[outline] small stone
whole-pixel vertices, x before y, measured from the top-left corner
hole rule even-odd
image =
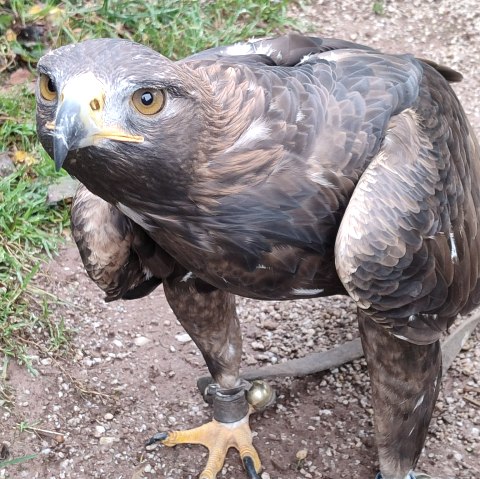
[[[6,177],[13,173],[15,170],[15,166],[13,162],[10,158],[8,154],[9,153],[2,152],[4,153],[0,153],[0,178]]]
[[[104,415],[104,419],[108,421],[111,421],[113,418],[114,417],[113,414],[109,413],[107,413]]]
[[[112,445],[117,439],[114,437],[106,436],[102,436],[99,440],[99,444],[102,445]]]
[[[185,343],[191,341],[191,337],[186,333],[182,333],[175,335],[175,339],[181,343]]]
[[[105,427],[104,427],[100,425],[95,426],[94,437],[99,438],[103,435],[106,431]]]
[[[148,338],[143,336],[139,336],[133,340],[134,344],[138,346],[143,346],[150,342],[151,340]]]
[[[175,425],[176,423],[177,422],[175,417],[173,416],[169,416],[167,419],[167,420],[170,426],[171,425]]]
[[[257,341],[253,341],[251,344],[252,349],[257,350],[263,351],[265,350],[265,346],[261,342]]]
[[[300,449],[296,454],[296,459],[299,461],[305,460],[306,456],[307,458],[308,450],[306,449]]]
[[[272,320],[268,320],[263,323],[263,327],[268,330],[272,331],[277,329],[277,323],[274,321]]]
[[[257,364],[257,360],[251,355],[247,355],[246,359],[245,361],[247,365],[253,365]]]
[[[463,455],[458,452],[454,452],[454,454],[453,454],[456,461],[462,461],[463,459]]]

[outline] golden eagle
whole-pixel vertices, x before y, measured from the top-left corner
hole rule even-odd
[[[235,309],[235,295],[264,299],[293,299],[348,293],[358,304],[359,325],[372,385],[380,474],[385,479],[411,478],[425,439],[440,385],[441,361],[439,340],[459,313],[467,312],[480,303],[480,149],[460,103],[448,83],[462,78],[455,71],[409,55],[391,55],[346,41],[292,35],[212,49],[175,62],[142,45],[119,39],[97,39],[63,47],[47,54],[38,63],[37,120],[39,139],[55,162],[82,182],[72,209],[73,233],[88,273],[111,299],[145,296],[161,282],[174,313],[200,349],[215,383],[213,388],[214,421],[192,431],[157,434],[153,439],[172,445],[187,442],[205,444],[211,451],[201,479],[213,479],[222,466],[227,448],[238,447],[250,478],[259,477],[260,461],[252,445],[248,419],[251,409],[245,398],[246,383],[240,380],[241,336]]]

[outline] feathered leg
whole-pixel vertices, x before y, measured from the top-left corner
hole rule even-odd
[[[205,468],[200,475],[200,479],[214,479],[223,466],[226,454],[231,446],[239,451],[249,478],[256,479],[261,468],[260,459],[252,444],[252,437],[248,421],[252,409],[246,400],[245,385],[239,380],[239,369],[242,351],[241,331],[236,312],[234,295],[216,289],[192,277],[191,273],[183,272],[176,274],[164,281],[164,289],[166,297],[176,316],[202,353],[215,383],[213,390],[214,421],[190,430],[155,434],[148,444],[159,441],[168,446],[186,443],[205,445],[209,450],[209,458]]]
[[[213,378],[222,388],[229,389],[238,386],[239,380],[239,370],[242,352],[242,341],[240,327],[236,312],[235,296],[202,283],[192,278],[188,279],[188,274],[164,281],[164,289],[167,300],[177,318],[200,350],[206,362],[208,368]]]
[[[439,390],[441,377],[441,356],[440,345],[438,341],[432,344],[419,346],[397,338],[390,334],[380,325],[376,323],[370,318],[359,312],[359,323],[361,338],[370,376],[374,414],[376,440],[379,457],[381,476],[385,479],[402,479],[416,476],[408,476],[416,465],[425,442],[428,428]]]

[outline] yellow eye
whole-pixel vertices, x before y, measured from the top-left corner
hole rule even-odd
[[[43,99],[50,101],[54,101],[57,97],[57,91],[56,86],[52,79],[47,75],[42,73],[40,76],[40,93]]]
[[[132,102],[135,108],[141,113],[145,115],[153,115],[161,111],[165,103],[165,93],[161,90],[147,88],[136,90],[132,96]]]

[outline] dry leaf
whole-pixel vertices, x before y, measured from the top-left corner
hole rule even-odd
[[[6,37],[7,42],[13,42],[16,40],[17,36],[15,32],[13,30],[9,29],[8,29],[5,34],[5,39]]]
[[[18,151],[15,151],[12,158],[14,163],[17,164],[25,164],[29,166],[33,164],[37,161],[36,160],[33,155],[25,151],[21,150],[16,150]]]

